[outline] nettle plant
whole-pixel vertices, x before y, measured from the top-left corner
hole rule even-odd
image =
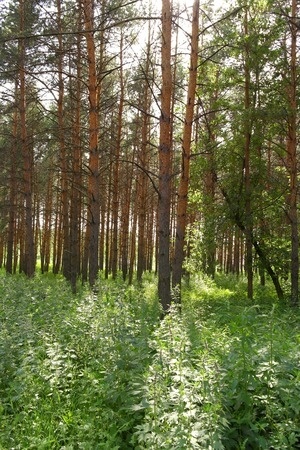
[[[66,282],[59,278],[44,277],[28,280],[21,276],[9,277],[2,275],[0,279],[0,449],[98,449],[113,450],[174,449],[279,450],[300,448],[300,378],[299,373],[300,313],[274,303],[267,289],[261,292],[259,305],[251,305],[240,295],[242,291],[237,280],[227,279],[221,288],[216,282],[198,276],[184,289],[181,309],[174,305],[163,320],[159,320],[160,312],[155,283],[149,280],[138,286],[127,286],[122,283],[100,280],[97,296],[84,288],[75,297]]]
[[[227,425],[219,399],[218,382],[218,369],[217,360],[212,358],[207,350],[206,331],[203,329],[203,345],[201,354],[196,354],[186,326],[184,315],[180,314],[178,307],[174,305],[154,334],[151,345],[155,352],[152,363],[148,369],[144,393],[144,397],[139,405],[133,405],[135,409],[145,409],[146,411],[143,423],[138,426],[133,438],[137,448],[141,449],[145,448],[154,449],[160,448],[169,449],[178,449],[187,448],[200,449],[205,448],[224,449],[221,440],[224,429]]]
[[[224,362],[226,370],[221,381],[225,408],[227,412],[227,419],[230,426],[226,438],[226,448],[233,448],[289,449],[298,448],[300,440],[300,388],[299,365],[299,327],[298,323],[299,317],[290,311],[285,311],[274,305],[261,309],[254,306],[243,309],[237,317],[231,320],[230,325],[233,338],[230,351]]]
[[[27,280],[22,277],[0,279],[1,301],[0,317],[1,323],[0,335],[1,371],[0,389],[1,393],[0,412],[0,448],[79,449],[103,448],[108,450],[132,448],[129,442],[134,426],[141,421],[140,414],[128,410],[137,399],[131,393],[133,384],[139,382],[150,357],[148,341],[159,315],[159,310],[148,294],[138,291],[133,287],[107,284],[100,289],[97,297],[84,289],[74,297],[68,285],[62,280],[39,279]]]
[[[223,298],[215,286],[216,296],[211,282],[208,290],[202,280],[198,287],[198,301],[194,289],[188,293],[189,300],[185,300],[181,312],[174,306],[154,334],[151,345],[155,353],[146,374],[142,402],[133,405],[133,409],[146,411],[143,421],[137,428],[132,440],[135,449],[180,449],[184,448],[203,449],[297,449],[300,441],[299,342],[299,313],[268,303],[253,306],[241,301],[228,289],[221,289]]]

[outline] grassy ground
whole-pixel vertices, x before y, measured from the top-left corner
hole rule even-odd
[[[46,276],[28,280],[21,276],[11,277],[0,275],[0,450],[22,449],[68,449],[105,450],[148,449],[226,449],[300,449],[300,313],[276,302],[271,290],[259,289],[254,305],[244,298],[244,284],[235,279],[221,278],[214,282],[199,277],[185,288],[182,314],[174,307],[162,323],[153,280],[145,281],[143,286],[129,287],[119,282],[100,280],[97,296],[84,289],[74,297],[63,279]]]

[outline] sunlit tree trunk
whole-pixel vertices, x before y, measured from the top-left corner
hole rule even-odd
[[[171,164],[172,160],[171,147],[171,130],[172,124],[171,109],[172,87],[171,55],[172,17],[170,0],[162,0],[162,31],[161,54],[162,83],[161,86],[161,109],[160,126],[159,149],[159,189],[158,214],[158,295],[164,311],[169,309],[171,302],[171,293],[170,246],[170,219],[171,197]]]
[[[185,114],[182,147],[182,170],[178,189],[177,212],[177,217],[174,260],[173,263],[173,274],[172,283],[174,287],[181,286],[181,282],[184,256],[184,249],[185,235],[187,223],[187,215],[188,195],[190,172],[191,143],[192,137],[192,131],[194,115],[194,109],[197,80],[198,50],[199,15],[199,1],[195,0],[193,6],[192,32],[191,45],[190,67],[189,76],[187,100]]]

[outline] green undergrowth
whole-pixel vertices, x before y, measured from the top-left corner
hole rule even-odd
[[[137,401],[133,392],[137,385],[144,383],[143,376],[152,354],[148,342],[153,329],[158,321],[159,311],[153,299],[151,290],[147,292],[108,282],[99,285],[99,290],[96,294],[83,290],[74,298],[64,280],[41,277],[30,281],[18,276],[9,278],[0,277],[1,324],[0,339],[0,449],[105,449],[109,450],[132,448],[130,442],[133,427],[140,422],[142,414],[130,408]]]
[[[143,425],[139,425],[136,435],[136,449],[222,449],[226,450],[249,449],[300,449],[300,344],[299,312],[277,304],[269,287],[257,287],[258,304],[249,303],[245,296],[245,283],[236,279],[221,278],[216,282],[201,278],[193,282],[191,287],[186,291],[181,314],[175,306],[154,334],[152,345],[156,352],[148,371],[146,400],[149,404]]]
[[[221,277],[214,282],[201,277],[195,278],[184,288],[181,312],[175,304],[162,322],[157,300],[155,280],[149,278],[143,285],[127,286],[120,281],[100,280],[94,293],[84,288],[75,296],[62,278],[40,275],[30,281],[21,276],[8,277],[0,275],[0,450],[27,449],[87,450],[166,449],[216,449],[234,450],[243,449],[300,449],[300,313],[277,303],[269,287],[256,289],[255,303],[250,303],[245,297],[245,281]]]

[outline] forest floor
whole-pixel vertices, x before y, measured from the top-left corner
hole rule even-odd
[[[38,276],[29,280],[19,275],[8,277],[4,273],[0,277],[0,450],[53,449],[57,450],[196,449],[214,450],[263,449],[300,449],[300,311],[278,304],[270,287],[257,287],[255,301],[250,304],[245,297],[245,283],[234,278],[219,277],[213,282],[200,276],[184,287],[182,312],[175,305],[163,321],[159,321],[160,311],[156,296],[155,280],[147,276],[142,286],[128,286],[120,281],[100,280],[97,295],[83,287],[75,297],[64,280],[50,275]]]

